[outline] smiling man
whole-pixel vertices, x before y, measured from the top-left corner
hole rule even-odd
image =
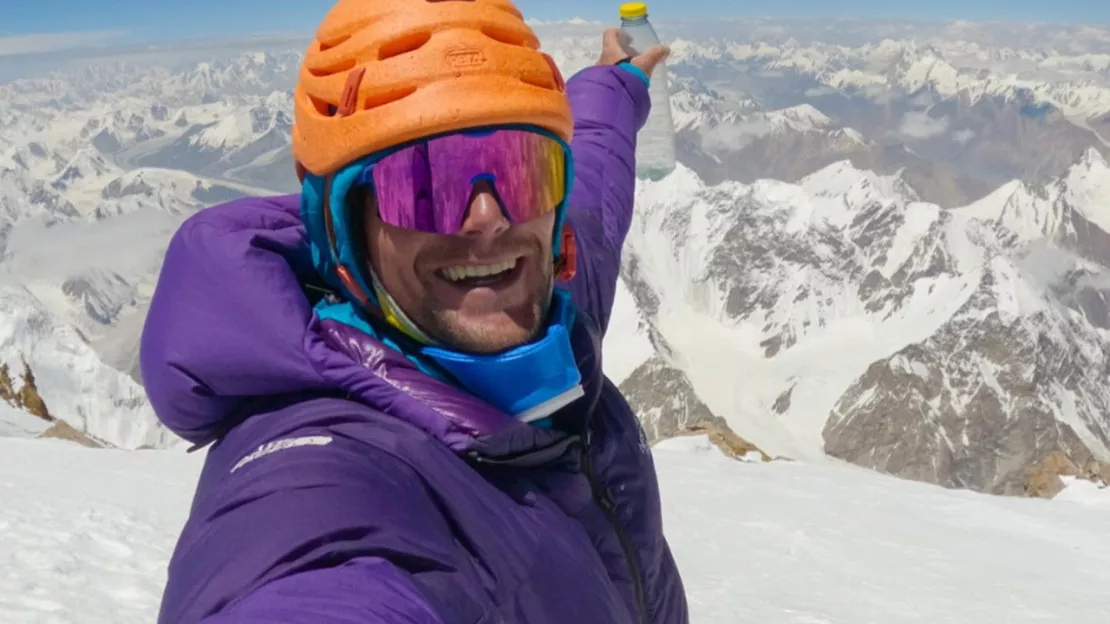
[[[472,353],[495,353],[530,341],[542,325],[551,300],[553,275],[552,240],[556,214],[555,210],[513,224],[503,211],[493,183],[482,179],[473,185],[473,196],[456,198],[458,205],[468,207],[455,236],[441,236],[390,225],[380,217],[380,206],[372,192],[356,199],[356,205],[362,204],[371,265],[380,277],[382,298],[396,302],[396,311],[410,311],[412,321],[404,329],[426,343],[441,342]],[[481,142],[534,140],[531,136],[506,134],[481,138]],[[482,166],[458,162],[443,165],[467,178],[468,169],[481,170]],[[558,203],[555,197],[522,199],[540,206]],[[460,157],[472,152],[460,145]],[[472,185],[459,183],[461,190]]]
[[[660,46],[626,59],[616,30],[606,31],[600,61],[566,83],[509,1],[342,0],[327,15],[306,55],[295,97],[294,154],[303,188],[298,196],[244,199],[200,212],[185,223],[171,242],[142,338],[141,365],[150,401],[166,426],[199,446],[211,445],[189,517],[170,564],[160,623],[535,623],[684,624],[689,618],[682,583],[663,533],[658,486],[650,451],[629,405],[602,372],[600,345],[611,313],[622,248],[631,221],[635,138],[649,111],[648,82],[667,50]]]

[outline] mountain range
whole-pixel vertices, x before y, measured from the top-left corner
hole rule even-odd
[[[972,24],[897,36],[890,25],[869,27],[871,40],[848,27],[832,42],[811,26],[754,22],[733,25],[733,33],[674,25],[671,92],[681,166],[665,181],[640,183],[605,360],[606,370],[635,404],[651,440],[665,438],[697,424],[728,427],[772,456],[811,461],[842,460],[911,479],[995,493],[1021,493],[1031,469],[1057,450],[1076,463],[1110,459],[1110,393],[1101,387],[1109,369],[1110,171],[1104,137],[1110,138],[1110,35],[1046,31],[1040,48]],[[0,85],[0,356],[17,386],[26,368],[50,413],[99,440],[129,448],[177,443],[153,422],[136,367],[137,340],[168,239],[181,220],[205,206],[244,195],[296,192],[290,156],[291,88],[301,56],[286,43],[175,59],[122,55]],[[534,26],[567,76],[596,61],[601,24],[582,22]]]

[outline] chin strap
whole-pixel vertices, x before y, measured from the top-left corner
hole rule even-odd
[[[423,345],[436,345],[440,344],[420,328],[402,309],[385,289],[372,265],[369,270],[373,288],[377,300],[386,322],[401,332]]]

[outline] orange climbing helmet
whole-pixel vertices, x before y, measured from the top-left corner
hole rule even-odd
[[[573,120],[562,77],[551,56],[539,51],[539,40],[510,0],[340,0],[327,14],[305,56],[294,96],[293,152],[299,174],[326,176],[363,157],[421,137],[474,127],[507,124],[536,125],[569,142],[573,133]]]

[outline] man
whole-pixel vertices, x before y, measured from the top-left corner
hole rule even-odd
[[[628,404],[602,373],[600,344],[611,311],[622,247],[632,214],[635,133],[647,118],[649,76],[668,51],[660,46],[626,60],[616,31],[606,31],[601,60],[566,84],[509,1],[342,0],[328,14],[307,54],[296,92],[294,151],[304,188],[300,196],[244,199],[203,211],[186,222],[171,242],[143,335],[141,363],[148,394],[161,420],[179,435],[209,450],[190,515],[170,564],[160,623],[649,623],[684,624],[688,618],[682,583],[663,534],[658,487],[650,452]]]

